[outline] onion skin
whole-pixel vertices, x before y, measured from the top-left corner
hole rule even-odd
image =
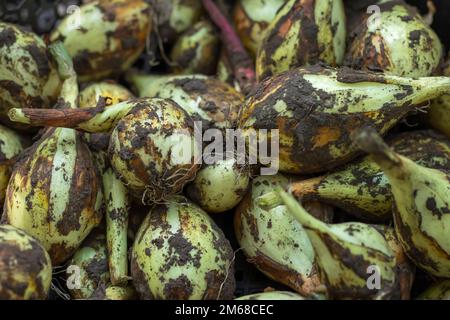
[[[275,176],[259,176],[252,181],[250,190],[235,210],[234,224],[236,237],[248,261],[253,264],[268,277],[290,287],[302,295],[309,296],[314,293],[321,285],[315,263],[315,253],[307,235],[301,224],[297,223],[284,206],[279,206],[267,210],[258,204],[257,198],[272,191],[277,186],[286,186],[289,180],[281,175]]]
[[[287,0],[238,0],[233,10],[233,18],[237,32],[246,49],[255,57],[258,50],[264,38],[265,32],[276,15],[278,11]]]
[[[239,111],[244,103],[244,96],[229,85],[219,80],[201,75],[159,76],[152,76],[135,74],[131,74],[128,79],[136,87],[140,97],[155,97],[171,99],[177,103],[191,116],[194,121],[202,121],[204,130],[210,127],[222,129],[235,127]]]
[[[438,69],[443,57],[443,47],[437,35],[423,20],[418,12],[401,1],[387,1],[379,5],[380,11],[379,26],[375,23],[379,20],[367,21],[372,17],[364,12],[356,28],[350,35],[349,45],[344,64],[352,68],[374,71],[381,71],[387,74],[408,77],[421,77],[430,76]]]
[[[99,209],[101,201],[100,179],[89,150],[74,130],[61,128],[47,130],[49,131],[27,151],[27,155],[18,162],[12,174],[7,190],[4,209],[5,218],[8,223],[26,231],[31,235],[37,238],[48,251],[54,265],[58,265],[69,258],[88,234],[100,221],[102,217]]]
[[[134,285],[142,299],[170,299],[189,300],[231,299],[235,290],[233,252],[232,248],[222,232],[204,211],[181,196],[174,196],[168,200],[166,204],[160,204],[152,209],[143,222],[139,230],[132,248],[131,259],[131,273]]]
[[[24,139],[12,130],[0,124],[0,204],[3,204],[5,198],[6,190],[13,167],[17,157],[21,154],[24,148],[25,144]]]
[[[265,34],[263,42],[259,48],[256,59],[256,72],[258,81],[297,67],[315,64],[322,62],[331,66],[341,65],[344,57],[346,32],[344,7],[342,0],[289,0],[278,12]]]
[[[398,299],[400,295],[400,285],[398,280],[396,256],[386,239],[384,234],[375,227],[367,224],[352,222],[336,224],[327,224],[315,218],[304,210],[302,206],[290,195],[278,187],[276,191],[284,204],[299,223],[303,225],[316,253],[320,274],[327,288],[328,294],[335,299]],[[377,266],[380,286],[372,288],[368,287],[369,279],[373,272],[368,272],[370,266]]]
[[[214,27],[209,21],[200,21],[184,32],[177,40],[171,50],[170,57],[171,61],[175,64],[173,70],[175,74],[201,74],[210,75],[214,74],[217,66],[220,43],[219,36]]]
[[[12,125],[7,116],[8,110],[12,108],[19,108],[27,106],[34,108],[48,108],[56,100],[61,85],[61,81],[58,76],[55,66],[52,61],[48,58],[46,45],[42,39],[33,33],[25,31],[13,24],[0,22],[0,121],[8,125]],[[18,128],[24,129],[26,127],[23,126]]]
[[[295,197],[304,201],[319,201],[339,208],[363,221],[370,222],[384,222],[392,218],[392,207],[394,202],[388,180],[379,166],[372,162],[370,157],[366,156],[322,176],[294,182],[290,184],[289,189]],[[397,152],[412,159],[422,165],[437,169],[450,168],[450,142],[446,137],[431,130],[407,132],[394,136],[388,140],[388,144]]]
[[[234,157],[229,159],[219,160],[218,162],[205,166],[200,169],[192,183],[189,184],[186,191],[189,197],[203,209],[210,213],[217,213],[224,212],[233,208],[242,200],[248,188],[250,180],[250,170],[244,166],[238,165]]]
[[[105,235],[98,230],[94,230],[78,249],[68,263],[68,267],[75,267],[79,268],[79,288],[69,289],[70,294],[73,299],[89,299],[95,291],[102,281],[109,281],[109,275]],[[72,274],[73,270],[68,268],[67,272],[68,280]]]
[[[23,231],[8,225],[0,225],[0,300],[18,300],[41,299],[46,299],[49,291],[52,277],[52,267],[49,255],[37,240],[33,238]]]
[[[383,135],[417,106],[450,91],[450,78],[443,77],[405,78],[353,70],[346,68],[334,69],[312,66],[313,67],[295,69],[262,81],[252,96],[248,99],[240,112],[238,126],[243,129],[245,135],[246,130],[261,129],[279,129],[280,152],[279,167],[282,172],[301,174],[316,173],[329,170],[346,163],[355,158],[360,153],[350,138],[351,133],[362,127],[371,126]]]
[[[194,162],[195,154],[198,150],[197,142],[194,137],[192,120],[173,100],[153,99],[149,105],[144,104],[140,107],[133,108],[127,115],[120,120],[112,132],[108,151],[112,166],[133,195],[142,198],[144,202],[155,201],[160,201],[171,195],[180,191],[186,183],[193,179],[200,166]],[[180,145],[190,146],[191,156],[185,163],[178,163],[174,162],[185,158],[178,149]]]
[[[80,15],[67,15],[50,35],[51,42],[62,41],[73,59],[77,74],[82,82],[102,79],[115,76],[126,70],[133,64],[145,47],[146,40],[152,28],[152,21],[150,17],[150,6],[143,0],[114,0],[110,1],[96,1],[80,6]],[[79,16],[80,27],[76,30],[72,27],[77,24],[77,16]]]

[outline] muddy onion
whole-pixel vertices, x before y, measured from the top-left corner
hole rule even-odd
[[[171,60],[174,65],[173,69],[176,74],[201,74],[210,75],[214,74],[217,65],[220,41],[218,34],[211,23],[207,21],[200,21],[184,32],[175,43],[171,50],[170,57]]]
[[[102,201],[102,195],[99,174],[94,164],[89,150],[82,140],[78,132],[72,129],[62,128],[47,128],[40,139],[27,149],[16,164],[8,185],[4,207],[4,217],[8,223],[25,231],[39,240],[49,254],[54,265],[62,263],[70,257],[94,227],[98,225],[102,217],[100,209]],[[60,76],[65,78],[58,101],[62,105],[70,107],[68,110],[75,108],[78,94],[77,80],[69,56],[63,45],[59,43],[51,46],[50,50],[58,63]]]
[[[255,129],[279,129],[280,170],[284,172],[308,174],[324,171],[346,163],[358,156],[358,149],[354,146],[350,136],[356,129],[368,126],[376,128],[383,135],[417,106],[450,91],[450,78],[440,77],[405,78],[355,70],[347,68],[334,69],[317,66],[298,68],[267,79],[259,84],[253,95],[249,97],[240,112],[238,126],[243,129],[244,135],[253,133]]]
[[[250,169],[244,165],[239,165],[236,159],[232,157],[233,158],[220,160],[212,164],[206,165],[200,169],[192,183],[187,186],[187,193],[190,198],[206,211],[212,213],[224,212],[233,208],[242,200],[247,190],[250,179]]]
[[[62,41],[73,59],[80,81],[91,81],[117,75],[126,70],[133,64],[145,47],[146,41],[152,27],[149,5],[143,0],[114,0],[110,1],[95,1],[81,6],[79,14],[67,15],[50,36],[51,42]]]
[[[275,186],[287,186],[288,179],[280,175],[275,176],[259,176],[252,181],[250,190],[237,208],[234,220],[236,237],[248,260],[267,276],[276,281],[285,284],[305,296],[311,295],[321,284],[315,264],[315,254],[310,241],[303,227],[292,217],[284,206],[280,206],[267,210],[259,206],[255,199],[273,190]]]
[[[48,254],[38,241],[23,231],[8,225],[0,225],[0,300],[17,300],[40,299],[46,299],[49,291],[52,277],[52,265]]]
[[[78,249],[68,263],[66,272],[67,276],[67,281],[70,294],[74,299],[86,299],[92,296],[100,282],[105,282],[109,279],[106,242],[105,236],[98,230],[94,230]]]
[[[258,79],[262,80],[270,76],[278,74],[296,67],[309,65],[322,62],[332,66],[340,65],[344,59],[346,32],[344,7],[342,0],[289,0],[278,12],[265,33],[264,39],[258,51],[256,58],[256,71]]]
[[[417,11],[413,8],[400,1],[387,1],[379,4],[380,16],[374,17],[364,12],[356,28],[350,35],[349,47],[345,59],[345,65],[358,69],[362,69],[374,71],[382,71],[388,74],[409,77],[419,77],[428,76],[435,72],[441,62],[443,50],[440,40],[436,34],[423,20]]]
[[[131,256],[131,273],[134,285],[142,299],[232,299],[235,287],[233,253],[232,248],[222,232],[204,211],[183,197],[179,196],[174,196],[165,203],[152,208],[140,227],[133,246]]]
[[[7,124],[11,124],[6,114],[10,108],[20,108],[25,106],[35,108],[47,108],[56,98],[58,94],[61,82],[59,78],[54,65],[48,58],[46,45],[43,40],[33,33],[25,31],[16,25],[0,22],[0,120]]]
[[[24,139],[12,130],[4,126],[0,125],[0,204],[3,204],[5,197],[6,190],[13,167],[16,160],[18,155],[20,155],[24,148]]]

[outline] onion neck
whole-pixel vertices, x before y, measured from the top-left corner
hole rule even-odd
[[[403,171],[402,159],[386,144],[378,133],[372,128],[364,128],[355,134],[354,139],[357,145],[364,151],[370,154],[372,158],[386,173],[390,173],[396,175],[401,175]]]
[[[327,224],[314,217],[306,211],[294,197],[283,190],[277,186],[276,191],[281,200],[288,209],[289,211],[299,223],[303,225],[306,229],[316,230],[320,232],[329,233],[330,229]]]
[[[59,99],[56,107],[69,108],[73,109],[78,108],[78,101],[79,91],[77,79],[77,75],[74,69],[72,59],[61,41],[56,43],[49,45],[49,51],[56,63],[58,68],[58,72],[59,76],[63,81],[62,87],[59,95]]]

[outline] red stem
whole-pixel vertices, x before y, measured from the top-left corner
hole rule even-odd
[[[256,83],[256,75],[255,73],[252,59],[246,51],[233,27],[228,20],[212,0],[202,0],[203,4],[211,19],[221,31],[224,45],[231,64],[233,68],[233,73],[239,84],[242,91],[246,94],[252,90]]]

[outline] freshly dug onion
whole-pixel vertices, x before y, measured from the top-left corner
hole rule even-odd
[[[219,80],[213,78],[200,75],[162,76],[151,76],[145,75],[133,74],[128,78],[136,88],[140,97],[155,97],[171,99],[177,103],[192,117],[194,121],[203,121],[203,130],[212,127],[221,129],[226,128],[234,128],[236,124],[238,113],[244,102],[244,96],[238,92],[229,85]]]
[[[40,299],[46,299],[50,288],[52,273],[52,265],[48,254],[38,241],[23,231],[8,225],[0,225],[0,300],[17,300]]]
[[[376,20],[364,12],[356,29],[350,35],[349,47],[345,59],[345,65],[353,68],[374,71],[382,71],[388,74],[409,77],[422,77],[431,75],[439,67],[443,54],[443,47],[436,33],[423,20],[419,13],[413,8],[407,5],[402,1],[385,1],[379,5],[380,13]]]
[[[215,163],[207,165],[200,169],[192,183],[187,186],[187,195],[203,209],[210,213],[215,213],[224,212],[233,208],[242,200],[247,190],[250,180],[250,169],[244,165],[238,165],[236,157],[220,160]]]
[[[7,114],[8,110],[12,108],[32,107],[33,108],[48,108],[58,95],[59,90],[61,83],[54,65],[48,58],[46,45],[42,39],[33,33],[25,31],[17,26],[8,23],[0,22],[0,121],[10,124]]]
[[[96,1],[80,6],[79,14],[67,15],[50,36],[51,42],[62,41],[73,59],[76,71],[80,81],[91,81],[118,75],[132,65],[143,50],[152,27],[149,5],[143,0],[113,0],[109,1]]]
[[[236,300],[308,300],[308,299],[296,293],[291,292],[287,291],[267,291],[269,292],[264,292],[246,295],[235,299]]]
[[[359,154],[350,137],[353,131],[370,125],[383,135],[416,107],[430,100],[450,92],[450,78],[438,77],[406,78],[362,71],[357,71],[347,68],[333,69],[320,66],[311,67],[294,69],[261,82],[252,96],[248,98],[240,113],[238,126],[243,129],[244,136],[254,133],[254,129],[279,129],[279,167],[282,172],[305,174],[322,172],[346,163],[353,159]],[[269,133],[266,138],[269,145],[271,137]],[[264,141],[264,136],[260,134],[260,141]]]
[[[280,175],[274,176],[260,176],[254,179],[251,184],[251,189],[237,208],[234,220],[236,237],[248,260],[267,276],[276,281],[286,285],[305,296],[309,296],[315,292],[321,284],[317,271],[315,261],[315,254],[311,243],[303,227],[289,213],[286,207],[281,205],[267,210],[257,204],[257,198],[272,191],[277,186],[287,186],[288,179]]]
[[[10,129],[0,124],[0,204],[3,204],[5,197],[6,189],[8,184],[12,169],[18,155],[23,151],[24,145],[23,140],[17,133]]]
[[[195,23],[201,15],[202,9],[201,1],[197,0],[149,0],[153,10],[156,15],[157,26],[159,35],[164,44],[170,44],[174,42],[177,37]]]
[[[100,209],[102,202],[102,196],[99,174],[94,164],[89,150],[80,137],[78,132],[72,129],[60,128],[49,128],[44,133],[41,138],[30,147],[16,165],[10,179],[7,189],[4,207],[4,217],[8,223],[25,231],[39,240],[49,254],[54,265],[62,263],[70,257],[94,227],[100,223],[102,216]],[[76,107],[78,94],[77,79],[72,67],[70,58],[61,43],[54,45],[50,48],[58,63],[60,76],[65,79],[60,93],[59,103],[72,109]]]
[[[323,62],[331,66],[336,66],[341,64],[344,58],[346,33],[344,5],[342,0],[289,0],[278,12],[268,28],[263,41],[258,51],[256,59],[256,73],[259,80],[278,74],[296,67],[305,66]]]
[[[164,204],[160,204],[152,209],[143,222],[139,230],[132,248],[131,261],[131,273],[134,285],[142,299],[209,299],[231,299],[235,290],[233,252],[232,248],[222,232],[213,221],[202,209],[180,196],[173,196]]]
[[[238,0],[234,8],[233,18],[236,28],[238,34],[246,49],[254,56],[256,56],[257,51],[263,41],[266,30],[275,17],[278,11],[287,0]]]
[[[107,253],[105,235],[97,230],[94,230],[78,249],[68,263],[67,274],[68,284],[70,281],[69,292],[73,299],[87,299],[91,297],[100,283],[109,280]],[[71,277],[78,277],[71,282]]]
[[[177,40],[172,48],[170,55],[170,59],[175,65],[173,68],[175,74],[201,74],[210,75],[214,74],[217,66],[220,40],[219,36],[214,27],[209,21],[200,21],[184,32]]]
[[[133,195],[145,203],[162,201],[171,195],[180,191],[186,183],[193,179],[200,166],[198,161],[200,152],[201,143],[195,138],[192,120],[186,112],[176,103],[170,99],[148,98],[142,98],[127,101],[106,107],[88,108],[75,110],[69,109],[15,109],[10,112],[12,119],[34,125],[59,126],[75,128],[87,132],[108,132],[112,131],[108,151],[112,167]]]
[[[100,105],[103,106],[107,106],[115,104],[132,99],[135,97],[128,89],[121,85],[111,81],[102,81],[104,82],[93,83],[81,90],[79,100],[79,108],[86,108]]]

